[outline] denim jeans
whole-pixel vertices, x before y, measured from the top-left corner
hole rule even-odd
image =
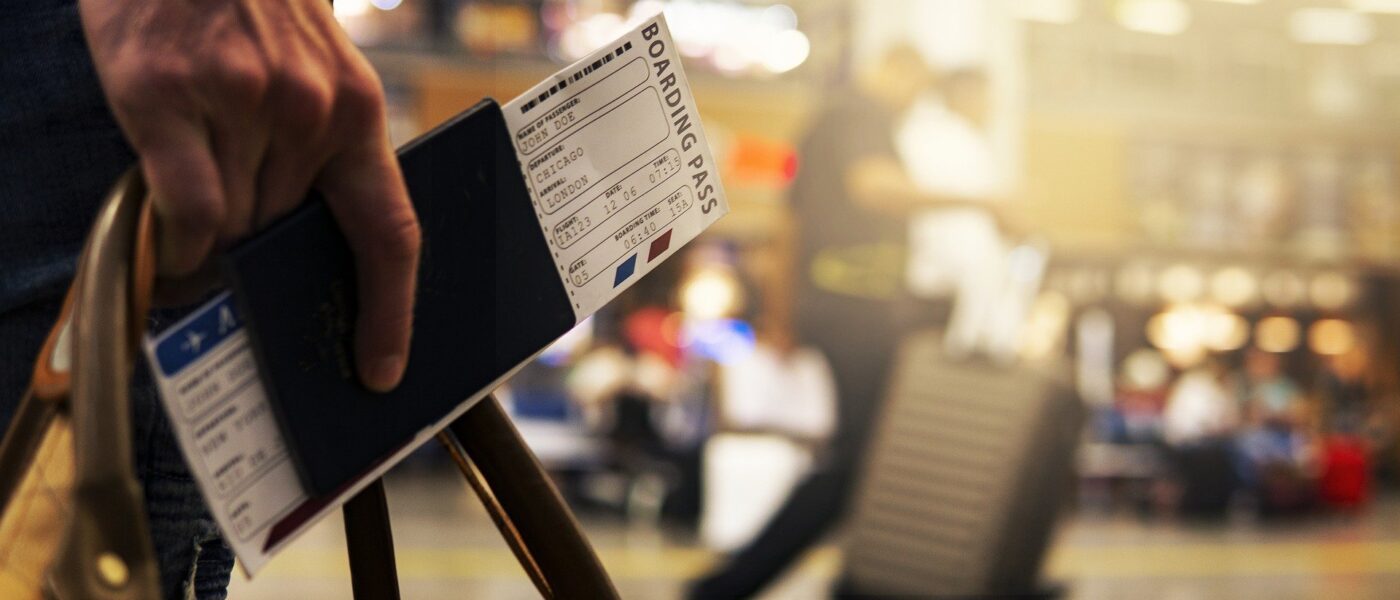
[[[81,31],[75,0],[0,0],[0,424],[8,424],[28,380],[33,360],[58,311],[62,294],[73,274],[76,256],[106,189],[135,159],[105,104]],[[234,559],[214,523],[174,441],[170,427],[143,364],[138,366],[131,393],[136,471],[142,481],[151,532],[160,563],[163,593],[166,598],[223,598]]]

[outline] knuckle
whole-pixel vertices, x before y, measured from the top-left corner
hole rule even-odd
[[[378,78],[368,69],[354,71],[350,74],[340,79],[337,91],[337,107],[347,121],[363,125],[383,119],[386,103],[383,90]]]
[[[163,101],[168,102],[172,99],[185,97],[192,86],[192,70],[187,62],[174,60],[159,60],[147,65],[139,65],[132,68],[118,70],[112,82],[114,102],[130,106],[145,106],[155,102]]]
[[[204,75],[220,99],[240,105],[248,106],[260,104],[265,95],[268,85],[267,71],[260,61],[238,52],[226,52],[204,67]]]

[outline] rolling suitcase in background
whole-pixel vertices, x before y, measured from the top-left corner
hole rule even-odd
[[[886,407],[877,424],[860,481],[844,551],[846,561],[842,592],[857,596],[982,597],[1041,593],[1040,568],[1062,503],[1072,488],[1073,460],[1083,421],[1081,404],[1071,390],[1057,381],[1055,371],[1040,371],[1027,367],[998,367],[978,362],[950,362],[944,355],[938,334],[918,332],[905,341],[896,361]]]

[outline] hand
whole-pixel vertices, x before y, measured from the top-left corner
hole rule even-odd
[[[384,392],[397,385],[407,360],[420,238],[419,226],[388,141],[383,92],[374,70],[340,30],[327,0],[80,0],[81,19],[101,84],[119,125],[140,157],[140,165],[154,198],[160,228],[160,271],[163,276],[183,276],[199,271],[213,254],[293,209],[313,186],[320,190],[355,253],[360,303],[354,352],[361,379],[368,388]]]

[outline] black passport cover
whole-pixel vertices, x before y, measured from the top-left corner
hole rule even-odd
[[[573,327],[575,318],[534,211],[499,105],[488,99],[403,147],[398,157],[424,236],[409,362],[401,386],[387,394],[375,394],[360,386],[354,372],[352,343],[356,288],[352,254],[323,200],[315,198],[271,228],[234,248],[226,261],[227,274],[251,333],[252,343],[273,406],[303,480],[315,495],[333,493],[409,442],[416,433],[448,415],[456,407]]]

